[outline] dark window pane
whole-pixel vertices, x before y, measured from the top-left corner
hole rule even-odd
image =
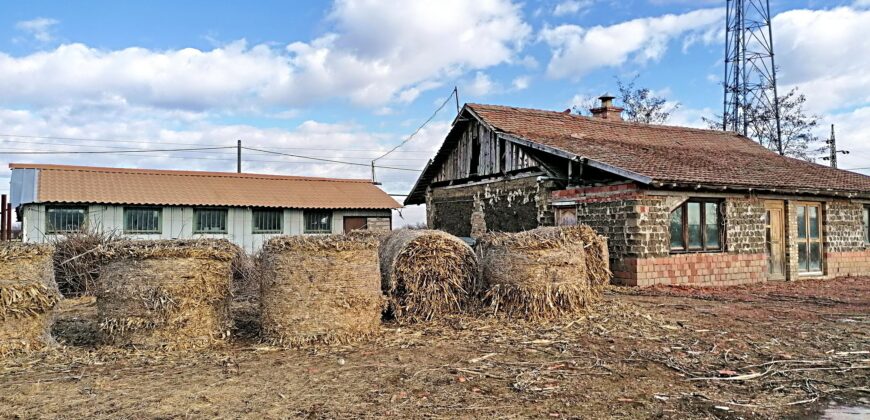
[[[815,206],[807,206],[808,213],[809,225],[809,236],[812,238],[819,238],[819,208]]]
[[[811,271],[821,271],[821,244],[818,242],[814,242],[809,245],[809,258],[808,269]]]
[[[160,220],[160,216],[163,211],[159,208],[135,207],[130,208],[124,208],[124,229],[125,233],[160,233],[161,229]]]
[[[709,249],[715,249],[719,248],[719,236],[718,213],[718,209],[719,205],[716,203],[705,203],[705,247]]]
[[[702,247],[701,214],[701,204],[691,202],[687,204],[688,245],[690,249],[693,248],[697,249]]]
[[[802,242],[798,244],[798,267],[799,271],[806,272],[804,271],[809,271],[807,242]]]
[[[283,211],[279,210],[253,210],[253,233],[281,233],[283,229]]]
[[[864,208],[863,216],[864,224],[865,242],[870,243],[870,208]]]
[[[797,234],[799,238],[805,239],[807,237],[806,226],[806,206],[796,206],[796,212]]]
[[[683,225],[682,220],[683,208],[679,207],[671,213],[670,222],[670,245],[671,249],[684,249],[682,233],[683,235]]]
[[[227,209],[194,209],[195,229],[195,233],[227,233]]]
[[[304,233],[331,233],[332,228],[331,224],[332,220],[332,213],[329,211],[306,211],[304,214],[304,218],[305,226]]]
[[[85,208],[77,207],[47,207],[46,227],[47,233],[58,233],[78,231],[83,227],[87,212]]]

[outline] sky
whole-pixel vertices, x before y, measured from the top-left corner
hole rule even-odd
[[[195,170],[235,171],[235,150],[171,151],[130,154],[21,154],[33,151],[105,151],[235,146],[238,139],[247,147],[285,154],[243,151],[245,172],[355,178],[371,177],[370,161],[403,142],[434,113],[456,87],[460,101],[560,110],[587,103],[592,98],[616,91],[616,78],[631,80],[680,105],[668,124],[704,127],[703,118],[721,114],[724,43],[724,0],[561,0],[547,1],[477,0],[404,1],[342,0],[331,2],[243,1],[89,1],[72,5],[66,1],[0,2],[0,192],[8,192],[9,162],[24,162]],[[807,110],[820,117],[819,135],[827,138],[831,123],[836,125],[839,148],[850,151],[839,158],[840,167],[870,174],[870,36],[870,0],[770,0],[780,92],[796,87],[807,96]],[[375,176],[387,193],[406,194],[445,136],[457,111],[453,98],[404,146],[379,161]],[[403,210],[395,219],[398,225],[423,221],[425,210],[417,206]],[[286,154],[357,163],[349,165],[293,157]]]

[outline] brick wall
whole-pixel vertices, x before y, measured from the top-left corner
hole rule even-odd
[[[864,241],[863,204],[841,200],[827,202],[824,209],[823,243],[825,259],[826,275],[830,277],[865,275],[870,275],[870,247]]]
[[[618,266],[613,268],[615,278],[619,272],[620,283],[633,286],[648,286],[658,284],[709,286],[727,286],[762,282],[766,280],[767,266],[766,254],[708,253],[686,254],[654,258],[625,258]]]
[[[379,232],[391,230],[391,219],[388,217],[367,217],[367,229],[371,231],[379,231]]]

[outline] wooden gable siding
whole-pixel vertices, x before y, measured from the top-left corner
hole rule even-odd
[[[537,163],[518,146],[508,141],[500,141],[495,133],[476,121],[470,121],[460,136],[455,146],[441,166],[432,182],[438,182],[465,179],[475,176],[490,176],[512,171],[536,167]],[[477,167],[472,170],[472,157],[475,142],[479,142],[479,153]]]

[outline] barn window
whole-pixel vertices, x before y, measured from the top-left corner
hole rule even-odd
[[[126,207],[123,209],[124,225],[124,233],[133,234],[157,234],[161,233],[161,225],[160,221],[161,217],[162,209],[158,207]]]
[[[47,207],[46,212],[46,233],[64,233],[73,232],[81,230],[85,222],[87,214],[87,209],[83,207],[56,206],[58,207]]]
[[[478,175],[480,171],[479,170],[480,158],[481,146],[479,138],[475,137],[472,140],[472,147],[470,159],[470,167],[469,171],[471,176]]]
[[[796,205],[795,213],[797,228],[798,260],[798,271],[801,273],[816,273],[821,271],[822,258],[821,221],[821,206],[817,203],[806,203]]]
[[[332,232],[332,212],[328,211],[304,211],[304,233],[309,234],[327,234]]]
[[[227,219],[228,209],[198,208],[194,210],[194,218],[195,224],[194,229],[194,233],[209,234],[218,234],[227,233]]]
[[[253,224],[253,233],[281,233],[283,230],[283,211],[279,209],[254,209],[252,214]]]
[[[868,206],[863,208],[863,221],[864,231],[865,243],[870,244],[870,206]]]
[[[722,219],[720,210],[721,200],[689,199],[671,212],[669,229],[670,235],[670,250],[675,253],[688,252],[699,252],[720,251],[722,247]]]

